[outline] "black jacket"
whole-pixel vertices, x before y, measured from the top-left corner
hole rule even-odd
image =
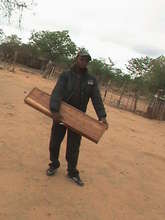
[[[61,101],[64,101],[70,104],[69,101],[75,92],[76,88],[76,75],[75,71],[72,69],[68,71],[64,71],[60,76],[52,92],[50,102],[50,108],[51,112],[59,112]],[[80,90],[81,104],[80,109],[84,112],[86,112],[88,101],[89,103],[89,98],[91,98],[94,108],[99,119],[106,117],[106,113],[98,87],[96,79],[92,76],[86,71],[82,76],[81,86]]]

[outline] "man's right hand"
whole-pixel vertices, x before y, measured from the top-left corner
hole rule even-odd
[[[59,123],[61,121],[62,117],[59,112],[55,112],[54,114],[53,112],[53,120],[56,122],[54,123]]]
[[[107,130],[109,127],[109,125],[105,117],[103,118],[101,118],[100,121],[101,122],[105,124]]]

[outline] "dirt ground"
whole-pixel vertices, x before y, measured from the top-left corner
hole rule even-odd
[[[63,143],[60,156],[61,166],[57,174],[52,177],[46,177],[45,172],[48,166],[49,160],[48,146],[52,120],[23,103],[24,98],[33,87],[37,87],[45,91],[50,93],[56,82],[41,78],[39,74],[35,75],[31,73],[24,72],[19,70],[15,73],[0,70],[0,220],[91,220],[165,220],[165,122],[149,120],[131,113],[106,106],[109,124],[109,129],[104,135],[99,144],[95,144],[84,138],[82,142],[79,161],[79,166],[81,176],[85,183],[83,188],[77,186],[66,178],[66,172],[65,149],[66,139]],[[88,114],[96,117],[95,113],[90,103],[88,110]]]

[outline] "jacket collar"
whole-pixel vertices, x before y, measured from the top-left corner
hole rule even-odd
[[[82,76],[83,76],[87,75],[88,71],[88,70],[86,67],[83,71],[82,69],[82,73],[80,69],[79,70],[76,64],[74,64],[71,68],[71,72],[75,73],[76,74],[82,74]]]

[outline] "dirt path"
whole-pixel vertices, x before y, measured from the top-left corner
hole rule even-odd
[[[66,177],[65,146],[65,140],[62,146],[60,157],[61,163],[61,167],[58,173],[53,177],[46,177],[45,171],[49,162],[48,146],[51,126],[51,119],[32,109],[23,102],[25,96],[32,88],[36,86],[50,93],[55,83],[55,82],[44,79],[39,76],[18,71],[14,74],[0,70],[0,220],[44,220],[48,219],[57,220],[165,220],[165,214],[165,126],[164,122],[153,121],[119,110],[106,106],[108,114],[108,119],[110,126],[98,146],[84,138],[82,142],[79,163],[79,167],[82,178],[85,182],[85,187],[81,188],[70,182]],[[88,109],[88,113],[94,117],[96,117],[91,104]]]

